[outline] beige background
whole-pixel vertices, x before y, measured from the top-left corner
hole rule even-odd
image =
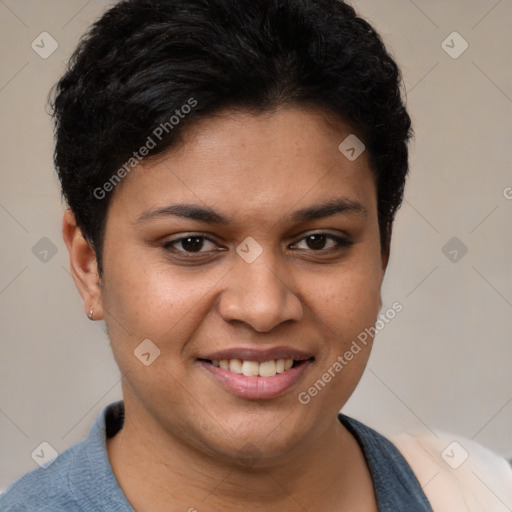
[[[384,310],[398,300],[405,309],[379,334],[366,376],[344,410],[386,434],[420,428],[438,429],[469,437],[505,456],[512,457],[512,339],[510,331],[512,312],[512,198],[511,146],[512,118],[512,2],[505,0],[353,0],[355,7],[380,31],[403,69],[416,135],[411,157],[412,173],[395,228],[392,257],[383,292]],[[44,440],[60,451],[84,437],[101,408],[120,397],[119,376],[101,324],[88,322],[68,271],[67,255],[60,231],[62,205],[52,163],[52,125],[44,106],[50,86],[56,81],[84,29],[102,12],[108,2],[97,0],[0,0],[0,140],[2,144],[0,174],[0,227],[2,244],[0,277],[0,490],[36,465],[29,454]],[[42,59],[30,46],[43,30],[50,33],[60,46],[48,59]],[[455,30],[470,44],[460,58],[452,59],[440,45]],[[458,262],[451,262],[441,250],[452,237],[457,237],[469,250]],[[31,249],[46,236],[58,250],[47,262],[40,261]],[[446,41],[457,52],[461,40]]]

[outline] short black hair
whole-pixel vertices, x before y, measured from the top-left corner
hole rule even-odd
[[[388,250],[394,216],[402,201],[408,166],[408,142],[412,134],[411,121],[404,104],[401,72],[376,31],[347,4],[337,0],[122,0],[106,11],[82,37],[62,77],[53,88],[50,103],[55,122],[55,165],[61,182],[63,195],[85,237],[94,248],[100,270],[106,216],[115,185],[137,162],[133,153],[149,144],[148,136],[156,141],[147,158],[157,155],[176,145],[181,131],[196,120],[228,108],[241,109],[254,113],[270,111],[284,104],[320,107],[346,122],[358,132],[366,147],[377,186],[379,227],[382,247]]]

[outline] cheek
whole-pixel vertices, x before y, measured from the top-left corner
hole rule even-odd
[[[154,262],[142,255],[138,257],[133,252],[129,258],[121,257],[105,262],[104,269],[106,278],[102,293],[105,316],[114,351],[119,353],[121,348],[130,353],[142,340],[151,339],[162,352],[178,352],[206,315],[209,307],[207,299],[208,295],[223,275],[219,271],[203,272],[173,268],[164,262]]]
[[[314,314],[319,321],[317,325],[324,338],[323,349],[315,371],[305,385],[299,391],[297,396],[300,403],[317,410],[319,414],[324,414],[327,407],[331,407],[335,413],[346,403],[362,376],[370,355],[372,344],[369,328],[374,326],[380,306],[381,271],[374,264],[362,265],[360,259],[358,264],[337,273],[330,279],[324,279],[315,293]]]
[[[313,296],[316,304],[315,309],[320,317],[337,333],[342,333],[343,340],[348,334],[355,335],[369,325],[373,325],[381,305],[380,301],[381,295],[382,274],[379,266],[374,263],[362,265],[360,260],[358,264],[349,266],[334,273],[332,277],[323,281],[315,286],[316,292]]]

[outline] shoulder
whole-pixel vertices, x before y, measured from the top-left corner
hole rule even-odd
[[[419,433],[406,433],[390,437],[391,442],[397,447],[412,468],[436,512],[451,512],[455,510],[462,512],[506,512],[512,509],[512,468],[506,460],[472,440],[442,432],[423,432]]]
[[[404,457],[393,443],[377,431],[359,421],[340,414],[339,419],[344,425],[355,437],[362,449],[371,474],[379,506],[384,510],[432,511],[430,504],[414,472]]]
[[[39,468],[28,473],[13,483],[0,497],[0,512],[76,512],[86,510],[104,510],[104,504],[108,502],[110,511],[134,512],[119,486],[110,465],[106,448],[106,438],[121,428],[124,413],[123,402],[119,401],[108,405],[100,413],[90,428],[88,436],[61,453],[44,468]]]
[[[80,508],[75,500],[68,480],[68,476],[74,468],[76,456],[82,451],[83,441],[72,446],[57,456],[52,463],[45,468],[41,467],[29,472],[10,485],[4,493],[0,495],[0,512],[29,512],[37,511],[46,512],[71,512]]]

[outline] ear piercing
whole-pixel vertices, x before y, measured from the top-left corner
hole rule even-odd
[[[94,314],[93,311],[93,307],[91,307],[88,314],[88,317],[91,321],[94,320],[93,315]]]

